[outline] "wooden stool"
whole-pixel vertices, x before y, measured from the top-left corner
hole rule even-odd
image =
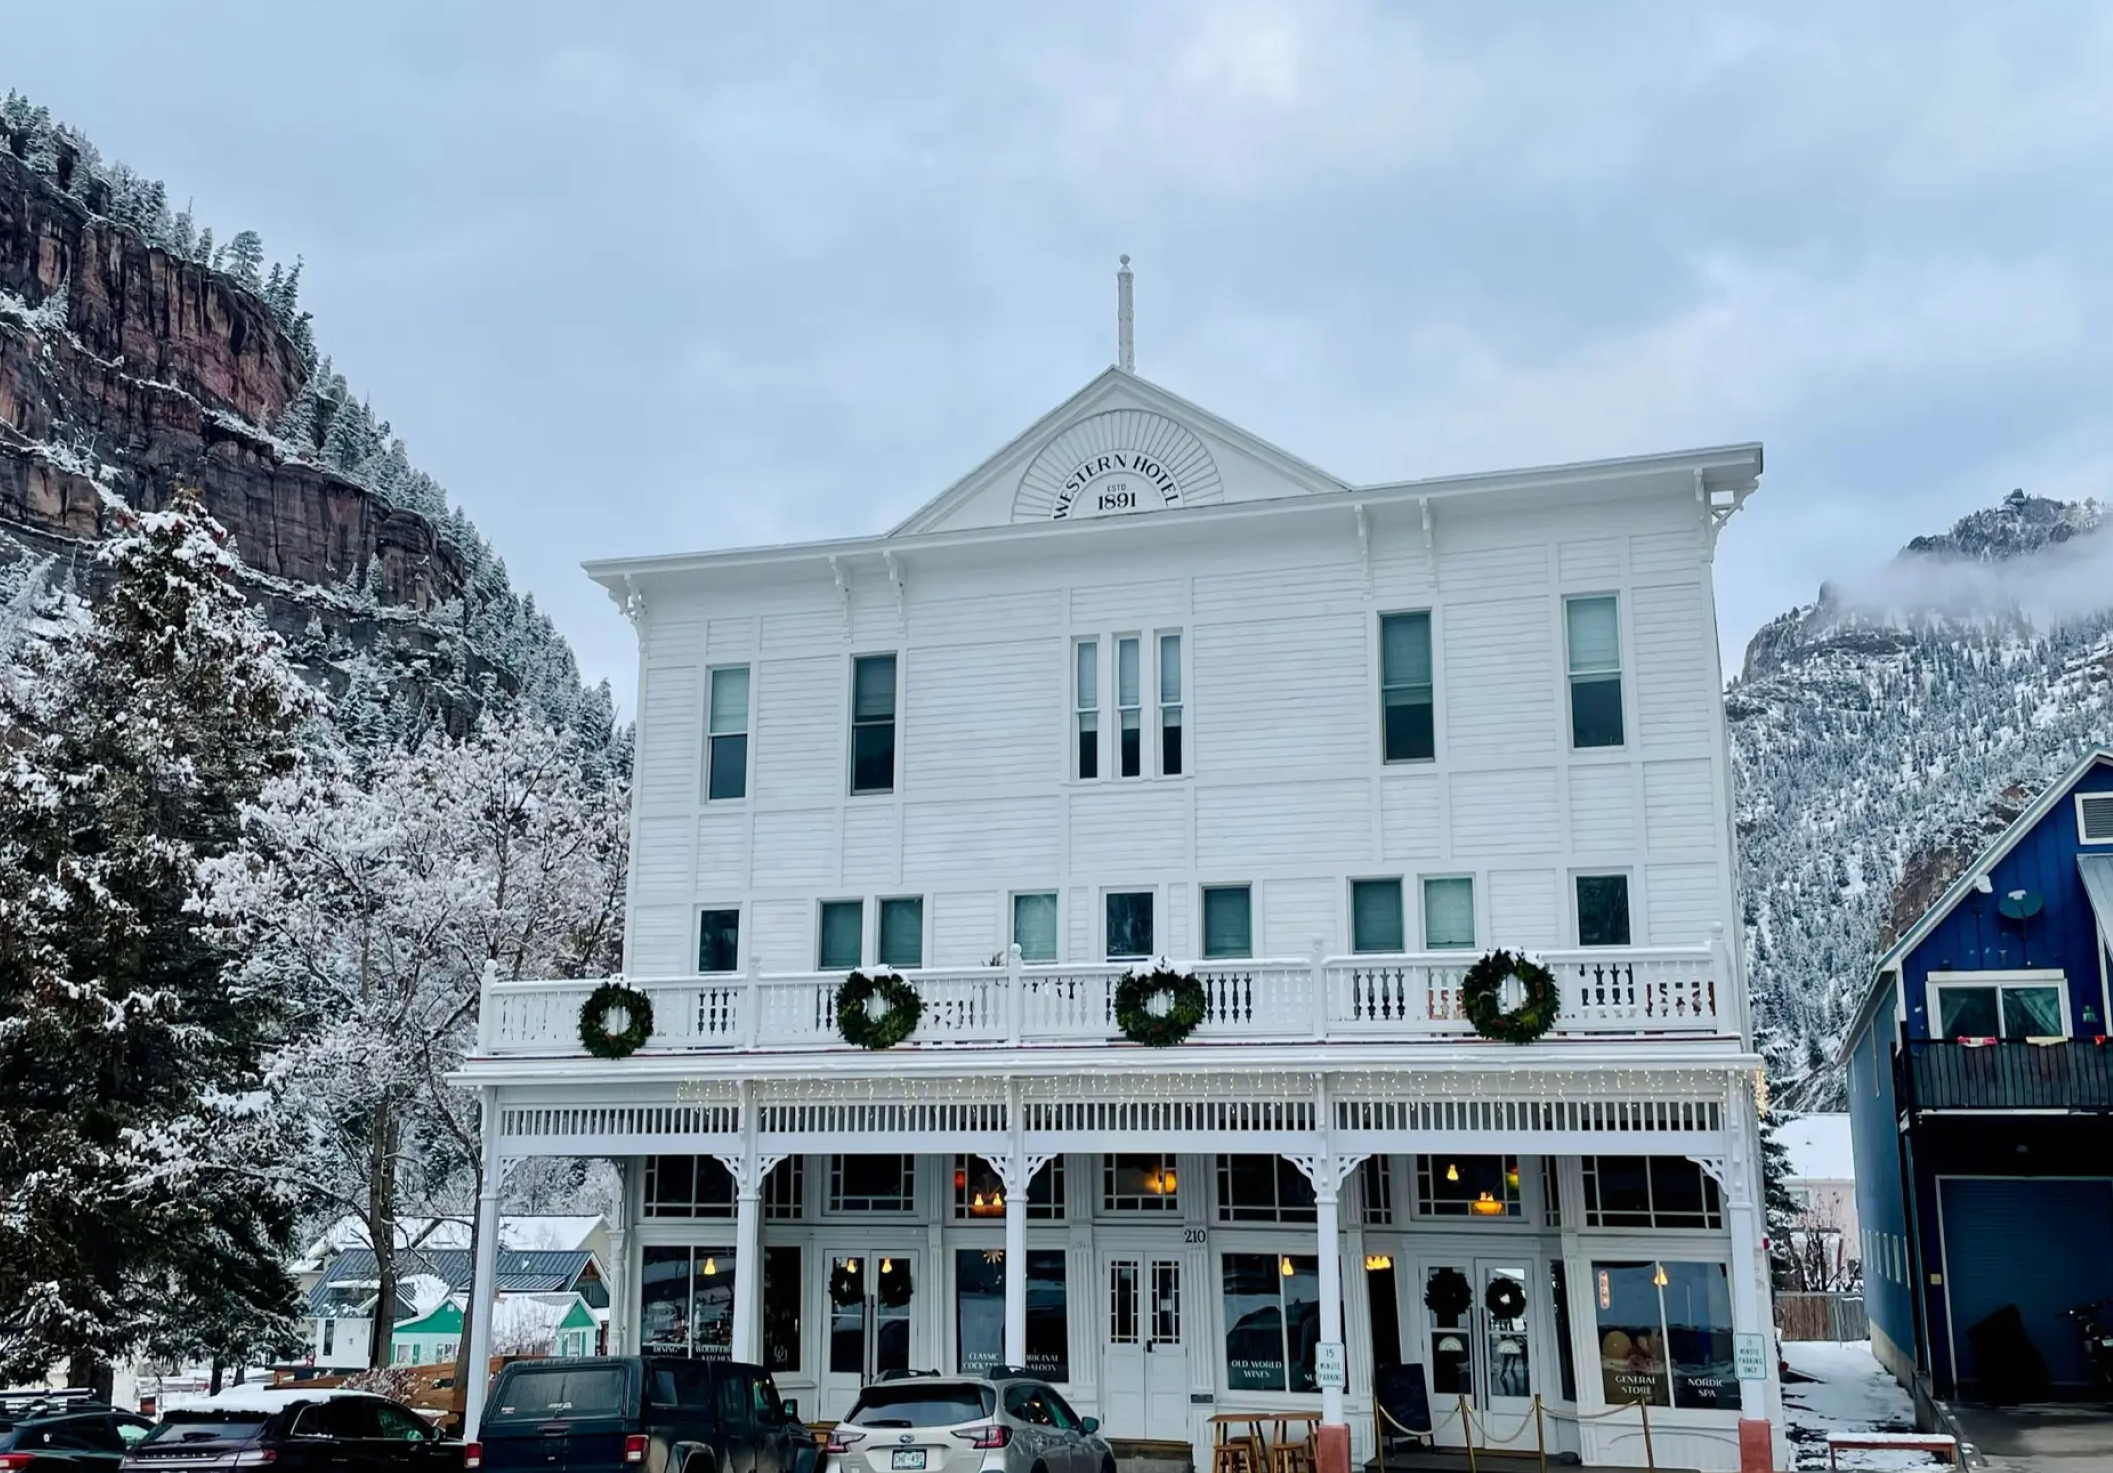
[[[1255,1439],[1250,1435],[1229,1436],[1232,1427],[1227,1423],[1219,1423],[1215,1429],[1217,1435],[1213,1449],[1211,1473],[1269,1473],[1262,1465]]]
[[[1290,1440],[1286,1423],[1279,1421],[1273,1427],[1274,1438],[1268,1450],[1268,1473],[1316,1473],[1311,1436],[1295,1441]]]

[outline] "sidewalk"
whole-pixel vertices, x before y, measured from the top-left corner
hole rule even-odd
[[[1917,1428],[1911,1398],[1873,1358],[1867,1341],[1851,1342],[1787,1342],[1782,1349],[1793,1373],[1813,1379],[1787,1382],[1782,1391],[1798,1471],[1828,1468],[1827,1436],[1828,1432],[1865,1431],[1914,1432]],[[1946,1466],[1942,1461],[1917,1451],[1853,1450],[1840,1454],[1839,1468],[1867,1473],[1898,1473]]]

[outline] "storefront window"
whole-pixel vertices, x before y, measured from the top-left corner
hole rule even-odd
[[[640,1327],[642,1349],[646,1354],[722,1359],[730,1357],[735,1260],[731,1247],[650,1246],[643,1249]]]
[[[960,1374],[983,1375],[1003,1360],[1005,1263],[1004,1249],[956,1249],[957,1342]],[[1030,1250],[1027,1255],[1026,1371],[1054,1382],[1069,1381],[1065,1250]]]
[[[981,1156],[957,1155],[954,1166],[954,1214],[957,1219],[1002,1220],[1005,1214],[1004,1189],[995,1169]],[[1063,1156],[1052,1156],[1037,1172],[1029,1184],[1027,1214],[1031,1220],[1059,1220],[1063,1217],[1064,1175]]]
[[[1228,1252],[1222,1259],[1224,1315],[1228,1390],[1303,1391],[1317,1390],[1314,1372],[1315,1348],[1319,1340],[1318,1258],[1311,1256]]]
[[[1221,1155],[1216,1158],[1219,1197],[1218,1220],[1308,1223],[1316,1222],[1315,1195],[1311,1181],[1289,1161],[1276,1155]]]
[[[644,1215],[650,1218],[726,1218],[734,1215],[735,1191],[731,1175],[720,1161],[710,1156],[663,1155],[647,1158],[643,1191]]]
[[[803,1297],[801,1248],[789,1246],[775,1246],[764,1249],[763,1318],[765,1364],[773,1373],[793,1373],[801,1367],[801,1308]]]
[[[1514,1218],[1520,1217],[1520,1175],[1516,1156],[1439,1156],[1425,1155],[1417,1157],[1418,1211],[1423,1216]]]
[[[1179,1206],[1176,1158],[1172,1155],[1120,1155],[1103,1156],[1103,1210],[1110,1212],[1145,1211],[1177,1211]]]
[[[1694,1161],[1677,1157],[1598,1157],[1584,1157],[1582,1170],[1587,1227],[1721,1228],[1722,1224],[1721,1200],[1716,1183]]]
[[[915,1207],[915,1156],[914,1155],[837,1155],[830,1158],[829,1210],[834,1213],[870,1212],[907,1213]]]
[[[1636,1402],[1692,1408],[1737,1410],[1740,1400],[1734,1369],[1732,1319],[1727,1267],[1721,1263],[1671,1262],[1611,1262],[1594,1264],[1597,1322],[1605,1400],[1614,1405]]]

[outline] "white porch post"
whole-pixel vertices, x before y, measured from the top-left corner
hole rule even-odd
[[[1315,1184],[1317,1225],[1320,1308],[1319,1336],[1322,1344],[1342,1345],[1341,1245],[1338,1218],[1338,1193],[1331,1170],[1325,1170]],[[1345,1425],[1344,1394],[1342,1387],[1333,1384],[1322,1387],[1322,1423],[1332,1426]]]
[[[1741,1379],[1739,1437],[1742,1473],[1765,1473],[1774,1466],[1769,1397],[1773,1351],[1762,1244],[1765,1236],[1764,1197],[1760,1190],[1758,1124],[1753,1097],[1742,1080],[1731,1089],[1726,1124],[1731,1146],[1727,1157],[1716,1164],[1725,1200],[1731,1252],[1731,1288],[1734,1332],[1740,1337],[1755,1337],[1764,1345],[1763,1376],[1757,1379]]]
[[[1024,1158],[1014,1155],[1011,1169],[1003,1174],[1006,1191],[1005,1216],[1005,1250],[1003,1354],[1007,1365],[1023,1368],[1026,1364],[1027,1268],[1025,1261],[1029,1178]]]
[[[737,1175],[735,1274],[733,1302],[732,1359],[753,1364],[762,1364],[761,1311],[763,1269],[761,1184],[764,1172],[757,1169],[758,1158],[750,1157],[746,1169]]]
[[[1314,1438],[1315,1473],[1349,1473],[1351,1460],[1349,1430],[1345,1410],[1344,1383],[1339,1373],[1346,1364],[1343,1325],[1339,1200],[1342,1180],[1365,1159],[1363,1155],[1337,1156],[1330,1148],[1325,1128],[1318,1143],[1323,1148],[1313,1155],[1286,1155],[1312,1183],[1315,1197],[1319,1295],[1318,1354],[1322,1359],[1316,1368],[1322,1395],[1321,1421]],[[1325,1089],[1316,1096],[1316,1117],[1325,1123],[1330,1117]]]
[[[632,1218],[631,1196],[634,1180],[633,1157],[615,1157],[611,1162],[617,1179],[618,1189],[608,1234],[608,1262],[604,1266],[604,1278],[609,1300],[606,1341],[608,1355],[627,1354],[627,1323],[631,1317],[628,1304],[632,1283],[629,1267],[629,1229]]]
[[[477,1439],[490,1378],[491,1332],[499,1225],[500,1166],[497,1149],[498,1119],[496,1092],[488,1087],[481,1091],[480,1110],[481,1185],[477,1204],[476,1245],[469,1302],[471,1307],[462,1435],[466,1441]]]

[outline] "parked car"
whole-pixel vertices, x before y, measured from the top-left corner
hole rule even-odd
[[[109,1405],[77,1398],[56,1399],[0,1396],[0,1473],[116,1473],[128,1447],[147,1437],[154,1423]]]
[[[1116,1473],[1116,1460],[1095,1418],[1078,1416],[1055,1390],[1039,1380],[943,1377],[883,1382],[863,1388],[847,1417],[830,1432],[827,1448],[833,1473],[1066,1473]]]
[[[536,1473],[815,1473],[816,1441],[780,1396],[768,1370],[753,1364],[655,1357],[590,1357],[510,1363],[502,1368],[485,1405],[478,1441],[470,1444],[466,1467],[486,1473],[532,1470]]]
[[[196,1404],[168,1409],[150,1434],[128,1452],[121,1466],[122,1473],[186,1473],[190,1470],[269,1467],[295,1473],[460,1473],[464,1462],[464,1444],[448,1439],[410,1407],[374,1393],[294,1387],[262,1389],[235,1388]]]

